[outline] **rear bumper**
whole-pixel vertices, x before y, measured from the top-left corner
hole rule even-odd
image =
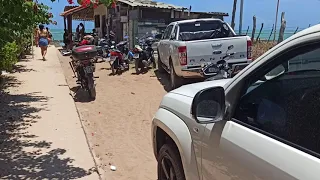
[[[193,67],[187,66],[181,66],[181,71],[179,72],[175,72],[180,76],[186,78],[204,78],[204,77],[201,72],[202,72],[202,68],[199,64],[199,66],[191,66]],[[253,62],[252,61],[252,60],[243,61],[244,60],[240,61],[233,61],[228,63],[232,66],[232,64],[249,63]]]

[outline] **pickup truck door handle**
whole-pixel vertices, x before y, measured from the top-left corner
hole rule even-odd
[[[213,44],[211,45],[213,49],[214,48],[222,46],[222,43],[216,43],[218,44]]]

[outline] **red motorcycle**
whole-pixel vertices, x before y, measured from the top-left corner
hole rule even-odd
[[[123,41],[119,43],[114,47],[111,46],[110,53],[110,60],[109,62],[111,67],[112,73],[113,75],[118,74],[118,75],[125,71],[129,70],[129,60],[126,55],[124,51],[125,47],[125,46],[127,43],[127,41]]]

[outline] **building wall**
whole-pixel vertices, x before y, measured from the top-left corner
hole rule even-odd
[[[106,7],[107,6],[101,5],[98,6],[98,7],[94,9],[94,16],[99,15],[100,17],[100,26],[99,28],[95,28],[99,36],[99,37],[103,37],[104,35],[102,34],[102,30],[103,26],[102,28],[103,22],[103,15],[106,15],[106,18],[108,13],[106,12],[108,11]]]

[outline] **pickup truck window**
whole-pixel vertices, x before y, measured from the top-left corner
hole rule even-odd
[[[186,41],[194,40],[209,39],[219,38],[232,37],[235,35],[230,29],[230,28],[227,24],[220,21],[214,20],[212,21],[199,21],[184,23],[179,24],[179,40]]]
[[[172,31],[173,25],[169,25],[166,29],[164,33],[163,39],[169,39],[170,36]]]
[[[176,40],[177,35],[178,27],[179,26],[175,26],[173,33],[175,36],[174,36]]]
[[[248,82],[254,82],[245,89],[244,94],[240,99],[239,105],[236,111],[234,119],[267,133],[271,134],[276,138],[297,148],[302,147],[312,154],[316,153],[320,154],[320,139],[318,138],[320,134],[320,100],[320,51],[319,44],[315,45],[302,47],[302,52],[284,61],[285,55],[274,61],[272,67],[268,69],[258,70],[265,72],[263,76],[257,76],[250,78]],[[295,49],[286,54],[294,53]]]

